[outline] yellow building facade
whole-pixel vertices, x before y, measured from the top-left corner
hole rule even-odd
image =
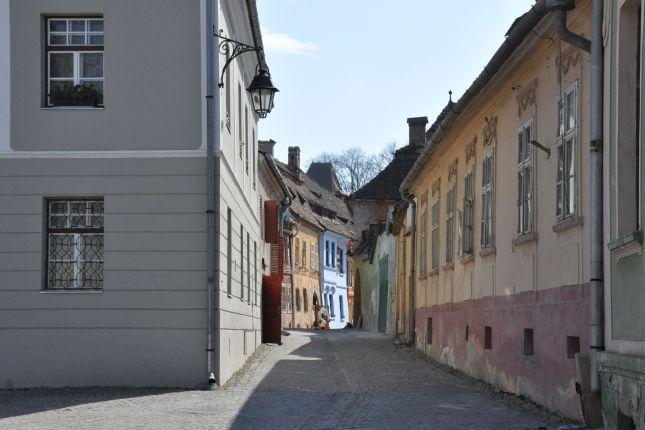
[[[292,241],[293,251],[293,320],[293,328],[313,329],[315,317],[315,306],[320,306],[321,300],[318,244],[320,229],[309,225],[305,222],[301,222],[298,226],[298,230]]]
[[[553,16],[547,14],[536,23],[479,93],[466,104],[448,104],[453,114],[448,128],[445,120],[428,133],[428,145],[402,187],[414,202],[399,222],[399,271],[397,290],[397,324],[399,332],[414,338],[417,348],[432,358],[513,393],[523,395],[573,418],[581,418],[580,400],[576,392],[576,354],[589,351],[589,230],[584,221],[589,209],[589,54],[560,40],[555,33]],[[591,1],[579,1],[576,8],[568,14],[568,26],[575,34],[591,34]]]

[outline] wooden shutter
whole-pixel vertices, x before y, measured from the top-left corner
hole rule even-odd
[[[268,243],[277,244],[279,236],[279,207],[277,202],[273,201],[267,201],[264,203],[265,235],[265,241]]]

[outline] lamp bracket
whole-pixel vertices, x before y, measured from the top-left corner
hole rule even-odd
[[[543,151],[547,154],[547,158],[551,158],[550,157],[551,150],[535,140],[531,140],[529,143],[534,146]]]
[[[224,30],[220,30],[219,34],[214,32],[213,35],[221,40],[219,44],[219,50],[220,54],[229,56],[222,69],[219,84],[218,83],[219,88],[224,88],[224,75],[231,62],[238,56],[247,52],[255,52],[263,57],[264,55],[263,47],[257,47],[250,45],[222,36]]]

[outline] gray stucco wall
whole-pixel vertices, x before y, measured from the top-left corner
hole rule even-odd
[[[188,158],[20,159],[0,159],[0,346],[0,388],[46,386],[105,385],[194,387],[206,379],[206,276],[205,157]],[[105,196],[104,290],[100,293],[60,293],[42,292],[43,218],[43,198],[49,196]]]
[[[194,149],[201,146],[201,29],[200,0],[91,0],[80,2],[76,0],[11,0],[11,69],[12,81],[11,102],[12,148],[16,150],[139,150]],[[105,109],[79,110],[42,109],[44,74],[43,17],[52,14],[103,14],[105,21]]]

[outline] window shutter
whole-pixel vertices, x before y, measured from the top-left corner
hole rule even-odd
[[[265,234],[265,241],[268,243],[277,244],[279,235],[279,208],[277,202],[273,201],[266,201],[264,204]]]

